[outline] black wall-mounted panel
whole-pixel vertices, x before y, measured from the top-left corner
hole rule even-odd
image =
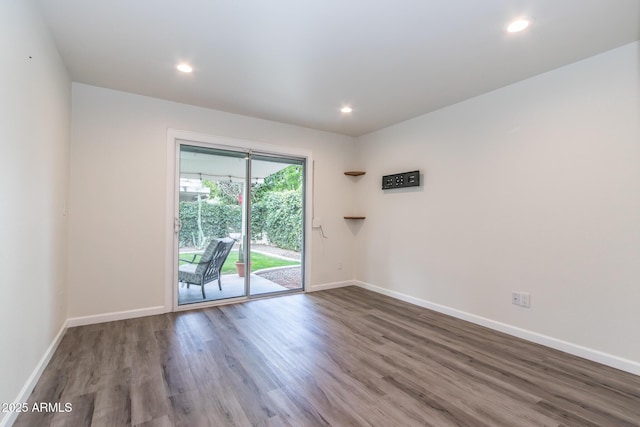
[[[420,171],[413,171],[409,172],[387,175],[382,177],[382,190],[409,187],[420,186]]]

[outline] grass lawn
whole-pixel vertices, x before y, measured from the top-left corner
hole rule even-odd
[[[272,257],[258,253],[252,253],[251,255],[252,271],[255,271],[267,268],[292,265],[298,265],[301,263],[297,261],[290,261]],[[237,251],[232,251],[229,255],[223,266],[221,273],[224,274],[230,274],[236,272],[235,262],[237,261]],[[192,256],[191,254],[184,254],[180,256],[182,258],[191,260]],[[199,253],[196,257],[197,262],[200,258]],[[181,261],[181,265],[185,263]]]

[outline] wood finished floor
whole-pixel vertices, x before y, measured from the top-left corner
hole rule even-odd
[[[360,425],[387,426],[640,426],[640,377],[530,343],[359,288],[351,287],[186,312],[168,314],[69,329],[29,399],[30,406],[35,402],[71,402],[72,413],[22,413],[14,426],[251,426],[337,426]]]

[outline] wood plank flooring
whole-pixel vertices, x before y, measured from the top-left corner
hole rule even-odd
[[[640,426],[640,377],[527,342],[359,288],[351,287],[313,293],[294,295],[194,311],[168,314],[69,329],[29,399],[29,407],[35,402],[72,403],[73,412],[31,413],[21,413],[14,426],[361,426]]]

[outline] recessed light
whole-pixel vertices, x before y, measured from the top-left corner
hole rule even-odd
[[[509,24],[507,28],[507,31],[512,33],[519,32],[525,29],[529,26],[529,21],[525,19],[517,19]]]
[[[183,63],[182,63],[178,65],[177,64],[177,69],[182,72],[189,73],[193,71],[192,67],[187,64]]]
[[[346,106],[342,107],[340,111],[343,113],[351,113],[353,111],[351,107],[349,106]]]

